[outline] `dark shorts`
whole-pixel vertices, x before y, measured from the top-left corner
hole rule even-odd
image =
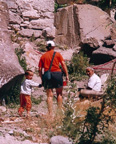
[[[59,88],[63,87],[63,81],[62,72],[51,72],[51,80],[44,80],[43,83],[44,88],[47,89]]]

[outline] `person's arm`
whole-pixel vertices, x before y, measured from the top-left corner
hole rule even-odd
[[[36,82],[32,81],[34,80],[29,80],[27,84],[32,87],[39,87],[40,84]]]
[[[61,64],[64,71],[66,75],[66,80],[69,81],[69,77],[67,67],[64,61],[61,61]]]
[[[40,78],[41,78],[41,84],[42,82],[42,67],[39,67],[39,70],[38,70]]]
[[[41,65],[43,65],[42,60],[42,56],[39,61],[38,68],[38,72],[41,79],[41,85],[42,83],[42,70],[43,66]]]

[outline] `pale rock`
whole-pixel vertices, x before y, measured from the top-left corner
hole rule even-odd
[[[34,72],[37,67],[38,69],[38,63],[41,55],[40,55],[34,50],[32,45],[31,44],[27,42],[27,43],[24,44],[24,52],[25,50],[24,57],[26,58],[26,62],[28,66],[28,68],[31,68]]]
[[[1,144],[37,144],[39,143],[35,143],[28,140],[20,141],[18,141],[15,137],[11,136],[8,134],[4,136],[0,136],[0,138]]]
[[[116,51],[116,43],[112,49],[114,50],[112,51]]]
[[[14,131],[13,133],[13,130],[10,130],[9,133],[11,135],[13,135]]]
[[[10,11],[9,12],[9,18],[10,18],[9,22],[13,24],[19,24],[23,21],[21,17],[17,14]]]
[[[50,27],[46,27],[48,28],[43,29],[42,34],[45,38],[55,38],[55,27],[52,27],[52,30]]]
[[[6,2],[8,6],[9,9],[16,9],[17,10],[18,9],[18,5],[17,5],[15,0],[6,0]],[[3,0],[3,1],[4,1],[5,0]]]
[[[10,25],[12,30],[19,31],[20,29],[20,25],[16,24],[11,24],[13,25]]]
[[[50,143],[53,144],[72,144],[72,141],[71,143],[67,137],[59,136],[54,136],[50,139]]]
[[[34,38],[37,38],[41,36],[42,31],[38,30],[27,29],[23,29],[17,32],[22,36],[26,37],[30,37],[34,36]]]
[[[29,18],[32,19],[39,19],[41,17],[38,15],[38,11],[36,10],[30,10],[32,11],[28,10],[30,11],[25,11],[22,13],[23,17]]]
[[[0,106],[0,112],[6,112],[6,107],[4,106]]]
[[[30,23],[29,27],[35,29],[45,29],[46,27],[50,27],[52,30],[54,20],[52,19],[53,20],[49,19],[38,19],[36,20],[31,20]]]
[[[65,61],[70,61],[72,57],[72,56],[75,51],[74,49],[69,49],[65,50],[55,49],[55,51],[60,53],[63,57]]]

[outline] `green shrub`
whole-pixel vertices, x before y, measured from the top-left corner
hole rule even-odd
[[[116,88],[115,84],[116,82],[116,78],[112,79],[114,80],[109,81],[109,85],[107,89],[102,98],[101,105],[100,107],[89,107],[89,108],[85,117],[81,118],[78,114],[78,111],[75,111],[74,102],[74,97],[71,97],[71,93],[74,87],[71,87],[71,85],[69,90],[68,88],[68,96],[67,100],[64,105],[65,107],[65,116],[62,122],[63,122],[61,127],[62,135],[63,135],[67,136],[73,140],[74,144],[114,144],[115,142],[115,136],[111,135],[113,133],[109,128],[109,124],[112,124],[112,126],[114,122],[112,121],[116,119],[113,119],[113,118],[116,108],[116,102],[115,104],[116,98]],[[114,113],[111,112],[114,111]],[[99,138],[100,136],[100,140]]]
[[[84,53],[80,52],[78,55],[78,53],[74,54],[71,60],[71,62],[68,66],[69,74],[86,74],[86,71],[85,70],[88,65],[89,67],[89,62],[87,57],[82,54]]]
[[[115,7],[116,5],[116,0],[102,0],[98,2],[98,7],[99,7],[104,10],[108,9],[112,7],[116,8]]]
[[[33,42],[36,40],[34,33],[33,33],[31,37],[30,36],[30,41]]]
[[[36,98],[32,97],[32,103],[36,104],[37,105],[41,103],[42,102],[42,98],[43,96],[38,97],[40,98]]]
[[[38,48],[38,50],[42,52],[46,52],[47,51],[46,46],[46,44],[42,41],[41,41],[36,44]]]
[[[21,48],[17,48],[16,47],[15,52],[18,58],[18,60],[21,66],[24,70],[24,72],[27,68],[26,60],[25,57],[21,56],[24,54],[24,50]]]
[[[67,5],[68,4],[60,5],[57,3],[55,3],[54,8],[54,12],[58,12],[56,11],[60,8],[66,7]]]
[[[3,96],[5,99],[6,104],[10,106],[9,107],[13,108],[14,107],[16,106],[13,104],[19,104],[19,100],[20,90],[20,85],[22,84],[17,81],[15,84],[15,85],[12,86],[9,90],[4,93],[3,92]]]
[[[89,66],[89,62],[87,57],[85,56],[84,55],[81,51],[79,54],[77,53],[74,54],[71,60],[72,61],[68,63],[70,64],[67,63],[67,65],[68,71],[71,76],[71,80],[77,78],[75,79],[79,79],[78,80],[82,78],[83,75],[86,75],[86,67]]]

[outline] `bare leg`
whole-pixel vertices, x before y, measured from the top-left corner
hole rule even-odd
[[[63,88],[56,88],[57,100],[58,108],[61,109],[62,107],[62,100],[63,102],[62,97],[62,92]]]
[[[77,93],[76,97],[79,97],[80,93],[80,91],[77,91]]]
[[[52,89],[47,89],[46,91],[47,95],[47,99],[48,111],[51,116],[53,113],[53,93]]]
[[[31,117],[30,116],[30,111],[27,111],[27,118]]]

